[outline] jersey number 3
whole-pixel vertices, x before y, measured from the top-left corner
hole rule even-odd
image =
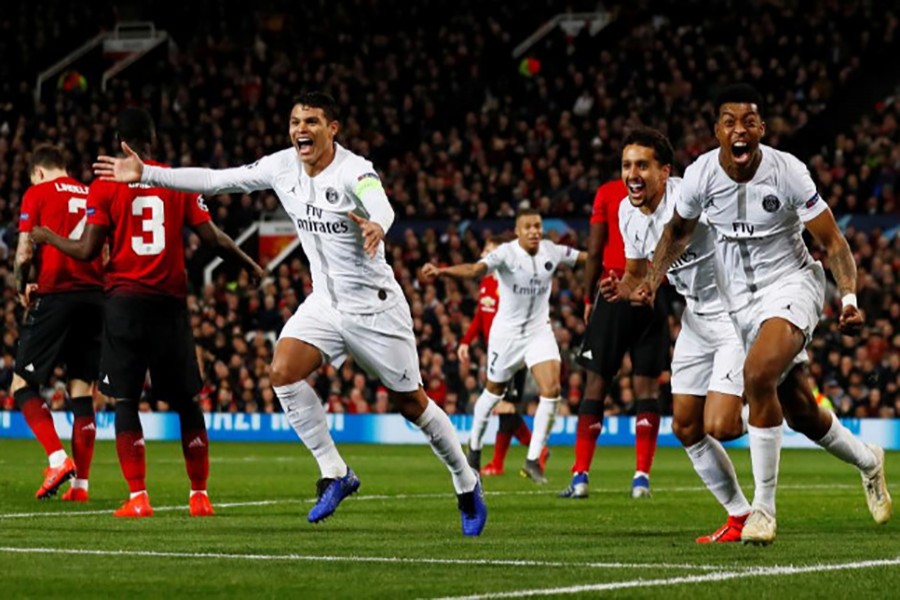
[[[132,206],[132,215],[141,218],[142,232],[149,235],[151,241],[146,241],[146,235],[132,236],[131,241],[134,252],[138,255],[144,256],[161,254],[165,247],[165,213],[163,200],[157,196],[139,196],[134,199]],[[144,213],[146,208],[150,214]]]

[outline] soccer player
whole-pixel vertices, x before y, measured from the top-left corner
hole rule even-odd
[[[697,473],[728,514],[727,522],[712,534],[696,538],[698,543],[740,542],[743,525],[751,509],[739,485],[732,462],[720,442],[742,436],[743,348],[720,297],[715,277],[714,240],[712,230],[702,221],[697,227],[684,253],[673,263],[668,272],[669,280],[686,301],[672,362],[673,430],[683,445]],[[624,278],[620,281],[613,275],[601,281],[601,291],[608,302],[628,301],[631,292],[646,273],[660,235],[672,214],[679,195],[682,179],[670,176],[674,151],[665,136],[657,130],[642,128],[633,131],[625,138],[622,158],[622,178],[628,189],[628,202],[622,202],[619,209],[619,225],[625,246],[626,266]]]
[[[194,398],[202,386],[186,304],[187,287],[184,260],[184,226],[192,227],[204,243],[211,245],[222,258],[235,258],[258,280],[264,271],[213,225],[203,197],[139,183],[118,184],[98,179],[91,184],[87,204],[87,221],[80,238],[64,238],[44,229],[34,231],[35,240],[47,242],[75,259],[92,260],[100,254],[105,239],[110,238],[110,258],[106,268],[106,299],[99,375],[101,392],[115,399],[116,448],[122,470],[130,490],[130,499],[113,513],[118,517],[149,517],[153,513],[146,487],[145,444],[137,409],[146,375],[149,369],[154,397],[168,401],[179,412],[183,453],[191,486],[189,501],[191,516],[209,516],[214,513],[206,490],[209,469],[207,433],[202,413]],[[155,140],[155,127],[149,113],[140,109],[127,109],[117,115],[117,138],[136,150],[149,162]]]
[[[15,280],[20,299],[28,309],[20,339],[11,391],[27,423],[47,454],[49,462],[43,483],[36,493],[38,500],[52,497],[66,480],[73,479],[72,487],[62,495],[62,500],[88,501],[88,483],[96,433],[92,394],[99,366],[103,294],[103,275],[102,256],[90,262],[75,261],[52,247],[42,247],[34,254],[32,230],[40,225],[68,237],[80,237],[85,222],[88,187],[67,175],[63,150],[50,144],[41,144],[32,151],[29,172],[32,185],[22,199],[18,242],[15,263]],[[40,386],[47,383],[55,367],[61,363],[65,363],[71,409],[74,415],[72,439],[72,458],[68,457],[58,437],[50,411],[38,393]],[[33,265],[37,270],[37,283],[31,283],[29,275]]]
[[[514,436],[524,447],[530,445],[532,436],[531,431],[518,411],[514,402],[522,399],[527,371],[523,367],[513,376],[513,385],[508,387],[505,400],[498,403],[499,419],[499,427],[494,447],[494,454],[490,462],[484,468],[480,468],[481,443],[470,436],[467,455],[468,463],[483,475],[489,476],[502,475],[505,471],[505,458]],[[469,362],[469,346],[480,336],[486,344],[490,338],[490,332],[499,304],[498,280],[491,273],[481,279],[477,309],[469,327],[459,343],[458,354],[461,362]],[[486,242],[483,249],[482,258],[497,248],[497,240],[491,239]],[[539,460],[540,466],[544,469],[549,450],[545,448]]]
[[[293,104],[289,120],[290,147],[247,166],[218,170],[193,168],[165,169],[145,164],[125,145],[126,158],[100,157],[94,169],[102,178],[212,193],[273,189],[295,224],[304,251],[309,260],[313,279],[313,291],[282,329],[271,365],[270,379],[292,427],[316,459],[322,476],[317,485],[318,500],[308,514],[308,522],[319,522],[334,513],[341,501],[359,489],[359,479],[343,460],[331,438],[321,400],[305,380],[326,361],[338,367],[348,355],[389,389],[389,395],[404,417],[421,428],[435,453],[449,469],[457,495],[464,535],[479,536],[488,517],[478,476],[468,465],[449,417],[426,395],[421,384],[418,357],[408,304],[384,256],[383,239],[395,216],[373,164],[334,142],[340,126],[336,101],[327,94],[312,92],[301,95]]]
[[[825,277],[823,266],[812,258],[801,237],[804,226],[825,249],[830,267],[843,298],[839,325],[842,332],[851,333],[859,330],[864,318],[856,306],[856,268],[850,249],[826,203],[820,198],[807,168],[796,157],[759,143],[766,130],[761,115],[762,97],[751,86],[740,84],[726,88],[716,101],[717,119],[715,129],[719,147],[704,154],[686,170],[680,198],[656,248],[652,268],[631,297],[650,304],[665,272],[682,254],[703,213],[716,235],[717,275],[723,299],[747,353],[743,371],[745,392],[750,406],[749,433],[755,488],[752,513],[744,525],[742,541],[760,544],[770,544],[776,537],[775,495],[782,438],[781,419],[838,458],[859,468],[870,512],[877,523],[886,523],[891,516],[892,502],[885,482],[883,449],[860,442],[830,412],[817,406],[805,375],[806,350],[824,305]]]
[[[655,454],[660,421],[659,392],[658,378],[667,367],[669,338],[667,310],[662,299],[652,308],[633,306],[626,302],[608,303],[598,291],[595,305],[591,296],[597,288],[601,265],[604,278],[614,274],[621,278],[625,266],[624,245],[618,223],[619,207],[629,194],[621,178],[602,185],[596,195],[591,219],[588,249],[589,254],[585,272],[586,281],[585,316],[587,327],[578,361],[587,371],[584,396],[579,408],[571,484],[558,496],[573,499],[587,498],[589,493],[589,473],[603,422],[604,400],[627,351],[631,357],[636,431],[636,469],[632,481],[632,497],[641,498],[650,496],[650,472]]]
[[[516,239],[501,245],[477,262],[443,267],[428,262],[421,271],[426,278],[441,276],[472,278],[496,272],[502,301],[493,322],[488,348],[488,366],[487,385],[475,405],[470,448],[479,448],[491,411],[500,402],[513,375],[524,365],[532,372],[539,389],[540,398],[534,421],[534,428],[522,474],[540,485],[548,482],[539,461],[549,435],[560,398],[560,353],[549,318],[549,302],[554,272],[561,265],[572,266],[585,263],[587,253],[543,239],[542,217],[535,209],[523,209],[518,212],[515,222]]]

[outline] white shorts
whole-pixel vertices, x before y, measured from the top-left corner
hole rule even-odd
[[[747,353],[755,341],[764,322],[772,318],[781,318],[793,324],[803,332],[808,344],[811,340],[815,329],[822,315],[825,297],[825,274],[821,263],[815,261],[805,268],[782,278],[778,282],[757,291],[749,305],[730,314]],[[807,350],[802,349],[794,359],[792,365],[808,362]]]
[[[676,341],[672,364],[671,393],[698,396],[706,396],[708,391],[712,391],[739,396],[743,395],[743,365],[746,358],[742,343],[731,320],[725,312],[707,316],[698,316],[688,309],[683,312],[681,330]]]
[[[524,365],[530,369],[534,365],[547,361],[561,361],[558,345],[550,323],[544,324],[523,334],[500,331],[496,327],[495,323],[490,335],[488,346],[488,380],[497,383],[505,383],[511,380],[516,372]]]
[[[416,391],[421,384],[418,355],[408,303],[401,301],[385,311],[373,314],[347,314],[335,310],[328,301],[313,294],[303,302],[281,331],[280,338],[289,337],[301,340],[317,348],[326,361],[339,368],[349,354],[369,375],[379,379],[390,390],[398,392]]]

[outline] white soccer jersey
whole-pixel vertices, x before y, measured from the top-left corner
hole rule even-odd
[[[387,309],[403,298],[402,291],[385,259],[384,244],[380,244],[375,257],[370,259],[365,253],[359,226],[347,216],[350,211],[378,222],[386,233],[393,219],[393,213],[371,162],[335,144],[336,151],[334,161],[314,178],[307,174],[293,147],[264,157],[256,162],[242,167],[218,170],[185,168],[169,169],[145,165],[141,182],[170,188],[194,190],[210,194],[273,189],[297,229],[302,248],[310,263],[314,293],[323,295],[332,307],[340,311],[361,314],[377,313]]]
[[[523,334],[549,321],[549,301],[554,273],[560,264],[574,266],[578,256],[578,251],[570,247],[556,244],[548,240],[542,240],[536,254],[532,255],[522,248],[517,239],[501,245],[479,261],[488,266],[488,271],[497,273],[500,304],[492,325],[492,338],[496,331],[519,334]]]
[[[761,144],[762,161],[753,179],[746,183],[735,183],[719,164],[719,148],[705,153],[686,169],[677,208],[678,213],[685,218],[698,218],[704,211],[717,236],[716,253],[724,299],[733,313],[751,302],[757,291],[777,283],[779,279],[803,269],[813,261],[802,239],[803,224],[828,209],[827,204],[821,200],[806,166],[794,156]]]
[[[667,273],[669,280],[686,299],[688,308],[696,314],[711,315],[725,311],[716,283],[715,268],[715,250],[714,235],[704,218],[700,220],[686,250],[672,265]],[[626,258],[634,260],[644,259],[652,262],[655,250],[664,228],[672,216],[681,191],[682,179],[669,176],[665,194],[654,212],[647,216],[626,199],[619,206],[619,227],[622,234]]]

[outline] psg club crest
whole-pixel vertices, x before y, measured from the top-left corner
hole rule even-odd
[[[553,266],[552,262],[548,261],[549,262],[546,262],[544,266],[547,271],[552,271],[553,267]]]
[[[325,195],[327,202],[331,204],[335,204],[338,202],[339,198],[338,192],[333,188],[329,187],[326,191]]]
[[[768,195],[763,198],[762,207],[767,212],[772,213],[776,212],[780,207],[780,200],[776,196],[772,195]]]

